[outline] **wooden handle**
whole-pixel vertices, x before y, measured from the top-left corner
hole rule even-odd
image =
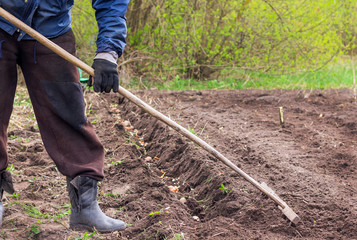
[[[161,121],[189,139],[200,146],[219,160],[239,174],[258,189],[263,192],[268,196],[275,202],[283,209],[287,207],[286,203],[284,202],[274,194],[273,194],[251,177],[239,168],[215,149],[198,137],[185,128],[175,122],[150,106],[124,88],[120,86],[119,89],[119,93],[125,97],[133,103],[144,110],[151,115]],[[57,54],[75,65],[92,76],[94,76],[94,69],[83,62],[79,59],[69,53],[45,37],[0,7],[0,15],[20,29],[27,33],[39,42],[53,51]]]

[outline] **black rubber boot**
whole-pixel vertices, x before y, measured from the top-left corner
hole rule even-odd
[[[13,184],[12,181],[12,177],[10,173],[6,171],[5,171],[1,173],[0,178],[0,226],[1,226],[3,218],[4,207],[2,202],[1,201],[3,194],[4,191],[9,192],[7,193],[13,194],[14,192]]]
[[[124,222],[119,220],[114,219],[107,216],[103,213],[99,207],[97,200],[97,181],[91,178],[82,176],[78,176],[73,179],[67,178],[67,187],[69,194],[71,205],[71,211],[70,220],[69,224],[71,229],[76,230],[80,230],[91,231],[95,230],[102,233],[108,232],[119,231],[124,230],[126,226]]]

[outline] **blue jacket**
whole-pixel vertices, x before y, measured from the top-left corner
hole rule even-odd
[[[70,10],[74,4],[74,0],[0,0],[0,6],[18,18],[37,31],[48,38],[53,38],[61,35],[67,32],[71,29],[71,15]],[[95,13],[99,29],[97,41],[97,52],[104,52],[115,51],[120,56],[125,48],[126,42],[126,20],[125,15],[129,1],[130,0],[92,0],[92,5],[95,10]],[[0,28],[13,35],[18,29],[10,23],[1,17],[0,18]],[[21,31],[18,40],[28,40],[33,38]]]

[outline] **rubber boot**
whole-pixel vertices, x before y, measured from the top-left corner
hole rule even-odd
[[[5,191],[13,195],[14,191],[12,180],[12,177],[10,173],[6,171],[3,171],[0,175],[0,226],[1,226],[3,218],[4,208],[3,204],[1,200],[3,196],[3,192]]]
[[[82,176],[78,176],[73,179],[67,178],[67,187],[69,194],[71,205],[71,211],[70,220],[69,224],[71,229],[75,230],[96,231],[103,233],[107,232],[120,231],[124,230],[126,226],[124,222],[119,220],[114,219],[107,216],[103,213],[99,207],[97,200],[97,181],[91,178]]]

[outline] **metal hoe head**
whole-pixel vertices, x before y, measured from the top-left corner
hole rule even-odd
[[[279,204],[279,209],[282,210],[283,214],[294,224],[296,225],[300,220],[300,217],[284,202],[270,187],[269,188],[265,182],[262,182],[261,185],[267,192],[273,196],[275,201]]]

